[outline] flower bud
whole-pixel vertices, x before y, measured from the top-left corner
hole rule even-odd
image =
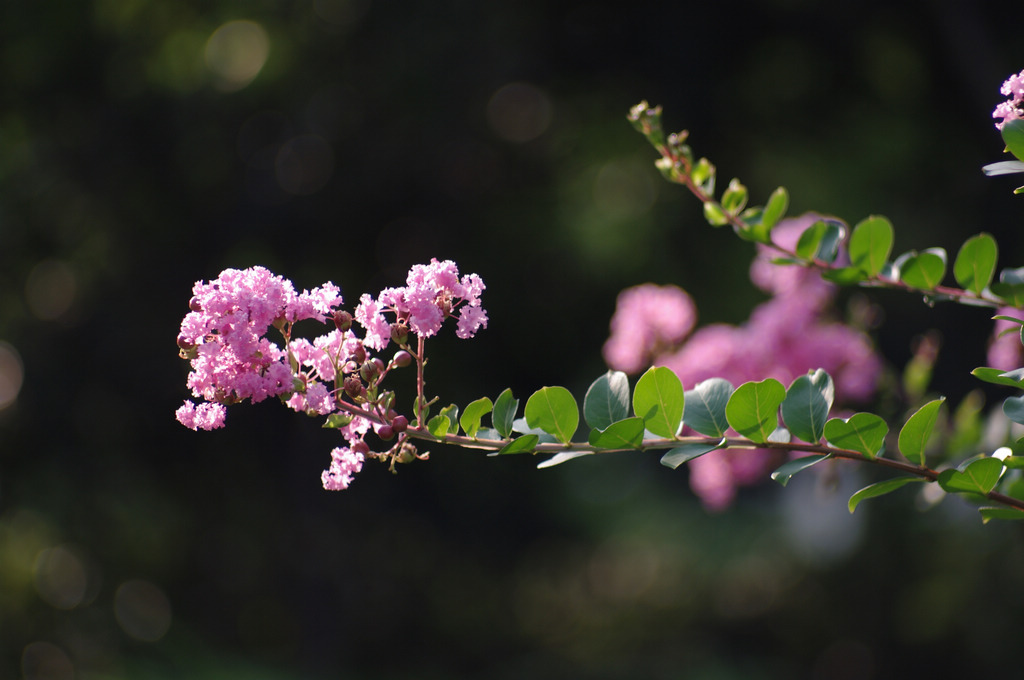
[[[352,398],[355,399],[365,394],[365,389],[361,380],[357,377],[352,375],[345,378],[344,385],[344,389],[347,395]]]
[[[194,348],[195,344],[188,339],[185,335],[181,334],[177,338],[177,343],[178,347],[182,350],[188,350]]]
[[[370,448],[364,441],[360,439],[355,442],[350,446],[350,450],[356,453],[363,455],[364,457],[370,453]]]
[[[380,373],[381,368],[374,362],[377,360],[370,360],[363,363],[359,370],[360,377],[367,383],[371,383]]]
[[[378,436],[384,441],[388,441],[394,438],[395,434],[395,431],[392,426],[388,425],[382,425],[377,431]]]
[[[392,360],[392,366],[397,367],[405,367],[410,365],[412,360],[411,354],[405,350],[401,350],[395,354]]]
[[[201,302],[197,296],[193,296],[190,300],[189,305],[190,310],[194,312],[202,312],[202,307]]]
[[[400,320],[391,326],[391,340],[397,344],[402,345],[406,344],[408,340],[408,326],[404,320]]]
[[[405,432],[408,426],[408,419],[402,415],[398,415],[392,419],[391,426],[395,433],[402,434],[400,433]]]
[[[353,317],[349,312],[342,310],[336,310],[333,315],[333,320],[338,330],[343,331],[347,331],[352,327]]]
[[[356,346],[352,353],[351,357],[356,363],[361,364],[366,361],[366,352],[365,348],[361,342],[356,345]]]

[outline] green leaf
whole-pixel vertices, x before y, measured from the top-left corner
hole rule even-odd
[[[995,272],[998,250],[996,242],[993,237],[985,233],[981,233],[967,240],[961,248],[954,263],[954,276],[959,285],[980,295],[984,289],[988,287],[992,280]]]
[[[661,464],[671,468],[676,469],[685,463],[712,451],[723,447],[727,442],[723,439],[716,443],[689,443],[672,449],[665,453],[660,460]]]
[[[870,277],[876,276],[883,268],[891,252],[894,236],[893,228],[889,220],[881,216],[870,216],[856,225],[851,236],[849,246],[849,254],[852,266],[861,269]]]
[[[1005,415],[1011,420],[1019,424],[1024,424],[1024,397],[1007,397],[1002,404],[1002,409]]]
[[[791,385],[781,406],[783,421],[794,436],[808,443],[817,443],[823,436],[825,423],[834,400],[834,388],[832,379],[824,370],[818,369],[795,379]]]
[[[785,487],[792,477],[798,473],[831,457],[826,454],[818,454],[789,461],[771,473],[771,478]]]
[[[634,389],[633,398],[633,408],[635,415],[643,418],[647,430],[656,435],[667,438],[675,438],[681,425],[685,397],[682,384],[674,372],[666,367],[651,367],[639,379]]]
[[[1002,137],[1006,146],[1007,150],[1019,160],[1024,161],[1024,120],[1018,119],[1005,123],[1001,131]]]
[[[1024,284],[1019,283],[1013,284],[1002,282],[991,284],[990,289],[993,294],[1003,299],[1005,303],[1009,306],[1019,307],[1024,306]]]
[[[447,418],[449,422],[449,431],[453,434],[458,434],[458,415],[459,409],[456,404],[451,404],[448,406],[440,410],[439,415]]]
[[[852,495],[848,503],[849,512],[852,514],[861,501],[890,493],[910,483],[921,482],[928,481],[923,478],[915,477],[899,477],[875,483],[863,488]]]
[[[472,402],[466,407],[460,420],[460,425],[468,437],[476,437],[479,430],[482,417],[492,411],[493,404],[489,398],[483,397]]]
[[[728,186],[723,193],[721,203],[722,209],[729,214],[734,216],[739,214],[746,205],[748,198],[748,189],[735,178],[730,181]]]
[[[1024,511],[1013,507],[980,507],[979,511],[982,517],[983,523],[987,523],[993,519],[1018,520],[1024,519]]]
[[[641,447],[645,428],[644,419],[637,417],[625,419],[610,425],[603,430],[592,429],[588,440],[591,445],[606,449],[637,449]]]
[[[845,228],[840,222],[833,220],[819,220],[801,234],[795,250],[796,254],[804,260],[819,260],[829,264],[835,260],[839,244],[845,236]]]
[[[945,250],[940,248],[930,248],[920,253],[912,253],[902,264],[900,271],[900,278],[903,282],[912,287],[925,290],[932,290],[940,283],[945,275],[947,258]]]
[[[340,428],[349,424],[353,419],[352,415],[345,413],[336,413],[328,416],[322,426],[324,428]]]
[[[722,226],[728,223],[729,219],[727,215],[718,204],[713,201],[707,201],[703,206],[705,219],[713,226],[717,227]]]
[[[492,415],[492,423],[494,427],[498,432],[502,439],[507,439],[511,435],[516,413],[518,409],[519,400],[514,398],[510,388],[506,388],[499,396],[495,402]]]
[[[939,485],[946,491],[952,493],[970,493],[984,495],[988,494],[995,486],[1003,472],[1003,464],[1001,460],[991,457],[976,458],[960,469],[948,469],[941,472],[938,478]]]
[[[855,267],[842,267],[840,268],[832,268],[823,270],[821,273],[822,278],[840,285],[853,285],[867,278],[867,274],[859,268]]]
[[[884,443],[884,439],[888,432],[888,426],[882,418],[874,414],[868,413],[858,413],[845,420],[835,418],[828,421],[824,428],[824,435],[827,441],[832,445],[839,448],[856,451],[870,459],[875,458],[881,450]]]
[[[757,443],[764,443],[778,426],[778,410],[786,395],[786,390],[779,381],[770,378],[760,382],[748,382],[738,387],[729,399],[726,408],[726,417],[730,426],[743,436]]]
[[[592,455],[595,452],[589,451],[569,451],[556,454],[555,456],[538,464],[537,469],[546,469],[580,457]]]
[[[694,389],[685,392],[684,422],[692,429],[707,436],[724,437],[729,426],[725,412],[726,406],[734,390],[733,385],[723,378],[711,378],[696,385]]]
[[[436,415],[427,422],[427,430],[435,437],[442,440],[448,433],[451,422],[447,416],[443,415]]]
[[[1017,469],[1024,468],[1024,456],[1010,455],[1003,459],[1004,466],[1009,469]]]
[[[1024,387],[1024,382],[1013,377],[1007,376],[1005,371],[1001,369],[988,367],[979,367],[971,371],[971,374],[980,380],[988,383],[1018,388]]]
[[[524,453],[533,452],[539,441],[538,435],[532,434],[527,434],[513,440],[507,444],[497,452],[499,455]]]
[[[927,403],[911,416],[901,430],[898,437],[898,449],[908,460],[923,467],[925,463],[925,451],[928,441],[936,422],[939,410],[946,398],[942,397]]]
[[[526,420],[530,427],[540,429],[552,435],[559,441],[563,443],[568,443],[574,434],[579,423],[579,410],[576,402],[572,395],[565,387],[551,386],[541,388],[528,399],[524,412]]]
[[[610,371],[593,382],[587,391],[584,401],[583,412],[586,423],[592,428],[600,430],[606,428],[613,423],[628,417],[629,413],[630,395],[628,379],[625,373],[618,371]]]
[[[761,220],[762,226],[769,232],[782,218],[785,214],[788,207],[789,198],[785,187],[778,187],[771,195],[764,209]]]

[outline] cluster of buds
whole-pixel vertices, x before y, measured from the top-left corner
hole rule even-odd
[[[339,308],[343,301],[338,287],[329,282],[311,291],[296,292],[291,282],[259,266],[243,270],[227,269],[213,282],[197,282],[178,338],[179,354],[192,364],[186,384],[202,403],[185,402],[175,413],[180,422],[191,429],[211,430],[224,426],[227,405],[276,397],[295,411],[328,418],[328,426],[338,429],[349,445],[333,450],[331,466],[323,472],[322,482],[326,489],[346,489],[366,458],[383,458],[393,465],[423,458],[409,440],[410,420],[394,409],[395,393],[381,388],[385,377],[394,369],[418,365],[418,389],[422,393],[423,338],[435,335],[446,318],[457,317],[457,336],[471,338],[488,320],[478,298],[485,285],[474,273],[460,278],[454,262],[432,260],[430,264],[413,266],[405,287],[385,289],[376,299],[364,294],[354,315]],[[308,320],[334,326],[331,330],[311,340],[292,336],[295,323]],[[373,452],[364,439],[372,430],[382,442],[395,442],[384,452]],[[389,362],[372,355],[393,343],[399,348]],[[281,337],[280,344],[266,337],[272,327]],[[366,331],[361,339],[352,329],[356,322]],[[410,333],[419,337],[416,349],[409,344]],[[420,392],[416,404],[427,403]]]

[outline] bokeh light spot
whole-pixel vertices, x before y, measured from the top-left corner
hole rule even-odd
[[[71,609],[82,603],[87,592],[88,578],[83,561],[70,549],[62,545],[41,551],[37,558],[34,572],[36,589],[42,599],[52,606],[59,609]]]
[[[524,143],[540,137],[549,127],[552,119],[552,105],[548,96],[532,84],[520,82],[508,84],[498,89],[492,96],[487,105],[487,118],[492,128],[499,137],[507,141],[518,143]]]
[[[13,404],[19,394],[23,381],[23,365],[20,356],[15,348],[6,342],[0,341],[0,411]]]
[[[330,145],[319,135],[301,135],[290,140],[281,147],[275,159],[275,172],[279,185],[287,192],[294,195],[308,195],[317,192],[327,184],[334,172],[334,156]]]
[[[28,275],[25,288],[26,301],[29,308],[36,317],[43,320],[56,320],[65,314],[71,307],[74,301],[76,292],[76,275],[66,263],[56,260],[44,260],[36,265]]]
[[[126,634],[135,639],[148,642],[157,641],[165,635],[171,624],[171,608],[169,600],[159,587],[145,580],[136,579],[124,582],[118,587],[114,597],[114,610],[117,621]]]
[[[206,43],[204,55],[207,66],[216,78],[216,86],[223,91],[231,92],[244,88],[257,76],[265,64],[269,54],[270,41],[266,31],[257,23],[247,20],[236,20],[224,24],[214,31]]]
[[[31,643],[24,648],[21,661],[23,680],[74,680],[75,674],[73,664],[62,649],[51,643],[39,641]]]

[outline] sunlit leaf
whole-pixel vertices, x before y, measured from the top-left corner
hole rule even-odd
[[[948,469],[941,472],[938,478],[938,482],[945,491],[953,493],[971,493],[984,495],[990,492],[998,481],[1003,471],[1003,464],[1001,460],[991,457],[977,458],[960,469]]]
[[[499,455],[510,454],[524,453],[533,452],[539,441],[538,435],[532,434],[528,434],[514,439],[497,452]]]
[[[447,416],[443,415],[436,415],[427,422],[427,430],[435,437],[442,440],[448,433],[451,422]]]
[[[1015,520],[1024,520],[1024,511],[1014,507],[982,507],[978,509],[982,517],[983,523],[987,523],[992,519]]]
[[[482,417],[492,411],[493,405],[491,400],[487,397],[483,397],[472,402],[466,407],[460,419],[460,425],[468,437],[476,437],[479,430]]]
[[[1010,376],[1000,369],[988,367],[980,367],[971,371],[972,375],[985,382],[1000,385],[1018,388],[1024,387],[1024,381],[1012,376]]]
[[[786,395],[786,391],[782,384],[774,379],[770,378],[760,382],[748,382],[738,387],[729,399],[726,408],[726,417],[729,425],[743,436],[757,443],[764,443],[778,426],[778,410]]]
[[[835,418],[828,421],[824,428],[824,435],[827,441],[835,447],[855,451],[870,459],[876,457],[884,444],[884,439],[888,432],[888,426],[882,418],[874,414],[866,413],[858,413],[845,420]]]
[[[848,503],[849,512],[853,513],[861,501],[890,493],[910,483],[921,482],[928,481],[923,478],[915,477],[900,477],[882,481],[868,486],[861,489],[852,495]]]
[[[633,409],[635,414],[643,419],[647,430],[661,437],[672,438],[677,435],[682,419],[684,408],[684,392],[682,384],[674,372],[665,367],[652,367],[643,374],[635,386],[633,396]]]
[[[784,187],[778,187],[771,195],[763,211],[761,222],[765,229],[769,232],[784,216],[788,207],[789,199],[787,191]]]
[[[552,435],[559,441],[563,443],[568,443],[574,434],[579,423],[579,410],[575,400],[572,395],[566,388],[557,386],[547,386],[537,391],[528,399],[524,413],[529,427],[538,428]]]
[[[945,396],[927,403],[911,416],[901,430],[898,439],[898,447],[900,451],[907,459],[920,466],[925,465],[925,450],[930,436],[935,425],[940,407],[945,400]]]
[[[625,419],[611,424],[603,430],[592,429],[588,440],[591,445],[607,449],[637,449],[641,446],[645,429],[645,424],[643,419],[639,417]]]
[[[1001,134],[1008,151],[1019,160],[1024,161],[1024,120],[1017,119],[1005,123],[1001,130]]]
[[[924,290],[931,290],[940,284],[945,275],[947,258],[945,250],[941,248],[930,248],[920,253],[913,254],[900,264],[900,279],[909,286]]]
[[[870,276],[874,276],[881,272],[891,252],[894,236],[893,228],[889,220],[881,216],[870,216],[856,225],[851,235],[849,246],[849,254],[852,266],[860,269]]]

